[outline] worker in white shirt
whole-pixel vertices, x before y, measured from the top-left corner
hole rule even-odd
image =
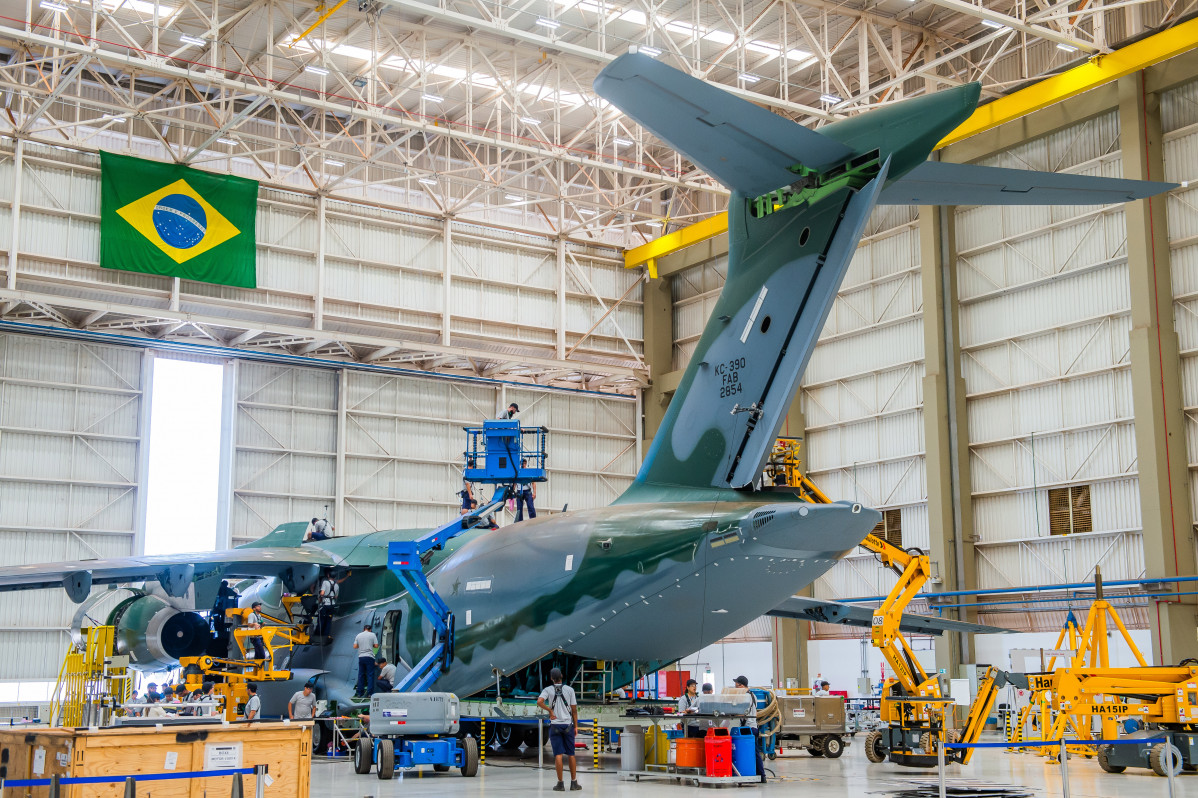
[[[249,697],[244,707],[244,716],[247,721],[254,721],[260,719],[261,707],[261,701],[257,693],[257,684],[250,683],[246,685]]]
[[[818,688],[811,694],[814,696],[830,696],[830,683],[827,681],[820,681],[818,684]]]

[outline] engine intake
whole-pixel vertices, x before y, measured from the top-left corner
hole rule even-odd
[[[130,656],[130,665],[139,671],[154,672],[176,668],[181,657],[199,656],[204,654],[212,636],[208,622],[199,613],[179,610],[157,596],[140,595],[130,597],[116,606],[109,615],[108,624],[115,627],[117,653]]]

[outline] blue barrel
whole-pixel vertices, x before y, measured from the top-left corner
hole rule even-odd
[[[756,754],[754,746],[754,736],[751,728],[742,727],[730,729],[732,744],[732,761],[737,774],[746,777],[757,776],[756,767]]]

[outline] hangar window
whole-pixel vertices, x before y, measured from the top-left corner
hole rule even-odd
[[[1091,510],[1090,485],[1078,485],[1048,490],[1049,505],[1049,526],[1051,535],[1060,535],[1089,532],[1093,531]]]
[[[903,548],[901,524],[901,511],[897,509],[883,510],[883,519],[877,524],[872,533],[877,537],[883,539],[889,544],[899,548]]]

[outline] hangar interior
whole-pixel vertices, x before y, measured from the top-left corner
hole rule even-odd
[[[960,676],[967,665],[1038,671],[1071,615],[1086,615],[1098,578],[1140,652],[1111,642],[1110,666],[1175,666],[1198,652],[1198,71],[1198,4],[1190,0],[1024,2],[948,0],[678,2],[383,0],[318,5],[280,0],[46,0],[0,3],[0,271],[0,567],[165,555],[258,545],[282,524],[326,518],[339,537],[435,527],[459,516],[463,431],[518,404],[520,424],[547,430],[549,451],[536,509],[547,518],[609,506],[633,485],[729,278],[728,188],[594,91],[591,81],[620,55],[636,51],[811,129],[976,81],[982,98],[976,114],[936,147],[933,161],[1179,184],[1153,199],[1101,205],[881,205],[872,210],[779,432],[800,442],[801,472],[831,499],[878,510],[877,538],[926,553],[931,571],[909,612],[1005,628],[1007,634],[912,635],[912,654],[927,673]],[[102,151],[257,181],[254,288],[102,266]],[[724,686],[740,674],[767,690],[805,692],[822,678],[848,697],[894,673],[862,627],[766,615],[664,666]],[[80,606],[60,589],[0,594],[0,718],[46,718]],[[895,585],[894,573],[869,550],[854,547],[799,594],[876,610]],[[988,777],[1054,786],[1053,776],[985,767]],[[830,792],[857,789],[850,771],[835,771]],[[663,683],[632,665],[645,690],[662,696]],[[500,527],[515,523],[512,507],[498,507]],[[329,770],[312,787],[334,790]]]

